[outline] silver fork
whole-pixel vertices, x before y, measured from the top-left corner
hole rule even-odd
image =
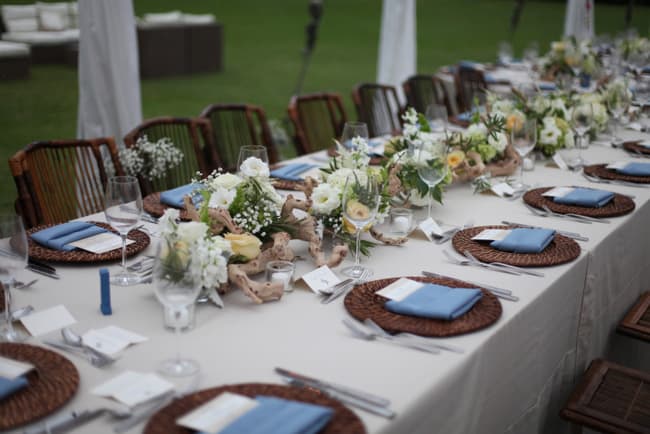
[[[543,273],[512,265],[506,263],[498,262],[484,262],[480,261],[473,256],[468,250],[463,252],[465,256],[471,261],[491,266],[501,267],[504,269],[515,271],[521,274],[527,274],[533,276],[540,277],[544,277]]]
[[[597,183],[608,184],[615,184],[639,188],[646,188],[650,187],[650,184],[637,183],[620,180],[609,180],[596,177],[587,174],[583,172],[583,177],[591,182]]]
[[[399,333],[395,335],[390,334],[382,328],[370,318],[366,318],[363,323],[370,329],[376,332],[383,337],[387,339],[399,340],[411,342],[415,342],[421,345],[429,346],[439,350],[445,350],[461,354],[465,352],[462,348],[452,345],[432,341],[431,339],[409,333]]]
[[[452,263],[457,265],[468,266],[473,266],[481,268],[491,269],[491,270],[519,276],[521,273],[517,271],[504,268],[496,267],[486,263],[476,261],[476,262],[471,261],[467,259],[459,259],[453,256],[445,250],[443,250],[443,254],[447,257],[448,261]]]
[[[546,204],[542,205],[543,209],[551,215],[561,218],[571,218],[576,219],[579,221],[591,222],[604,223],[610,223],[610,221],[606,219],[602,218],[596,218],[579,214],[571,213],[567,213],[563,214],[552,211]]]
[[[356,336],[365,340],[374,340],[377,338],[383,339],[397,345],[417,350],[434,354],[439,354],[441,350],[429,346],[410,341],[396,339],[390,335],[386,336],[382,333],[374,331],[355,321],[345,318],[343,318],[343,324]]]
[[[553,216],[587,224],[591,224],[591,221],[583,218],[577,218],[570,216],[567,214],[558,214],[554,213],[541,210],[530,205],[525,203],[525,206],[534,214],[540,217],[548,217]]]
[[[330,295],[321,302],[324,304],[328,304],[347,292],[351,288],[358,283],[363,282],[367,278],[370,273],[370,269],[365,269],[359,277],[355,279],[351,279],[351,281],[345,285],[341,286],[338,290],[333,291],[331,295]]]

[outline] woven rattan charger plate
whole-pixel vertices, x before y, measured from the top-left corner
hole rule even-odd
[[[596,165],[583,166],[583,172],[587,175],[609,180],[617,180],[629,182],[640,183],[650,183],[650,176],[638,176],[626,175],[622,174],[610,169],[606,169],[607,164],[596,164]]]
[[[108,252],[100,254],[96,254],[78,249],[71,251],[60,251],[46,247],[32,240],[29,236],[33,233],[56,225],[50,224],[32,228],[27,231],[29,248],[29,256],[36,259],[50,262],[73,263],[93,263],[120,260],[122,256],[121,248],[112,250]],[[128,239],[136,241],[127,246],[126,251],[127,257],[133,256],[147,248],[150,242],[149,236],[145,233],[139,230],[131,230],[128,235]],[[98,222],[88,222],[93,224],[112,231],[116,233],[109,224]]]
[[[164,213],[166,209],[171,207],[165,204],[160,201],[160,192],[155,192],[157,193],[152,193],[144,197],[143,202],[143,209],[148,213],[156,218],[161,217]],[[188,216],[187,211],[183,208],[184,209],[179,209],[180,213],[180,219],[186,221],[191,220]]]
[[[554,199],[541,195],[553,187],[551,187],[533,189],[525,193],[523,197],[524,202],[536,208],[543,210],[543,206],[547,206],[552,211],[562,214],[572,213],[591,217],[600,218],[614,217],[624,215],[633,211],[635,207],[635,203],[630,197],[615,193],[613,199],[605,205],[601,207],[586,207],[560,204],[553,201]]]
[[[472,240],[472,238],[481,232],[486,229],[511,229],[514,227],[506,226],[480,226],[459,231],[452,239],[453,247],[460,253],[467,251],[479,260],[485,262],[499,262],[522,267],[537,267],[557,265],[569,262],[577,258],[580,254],[581,249],[577,242],[570,238],[556,234],[553,240],[541,253],[514,253],[497,250],[484,243]]]
[[[650,148],[643,146],[639,145],[639,141],[633,141],[631,142],[624,142],[622,145],[623,149],[634,154],[641,154],[650,155]]]
[[[361,321],[370,318],[389,333],[406,332],[429,337],[443,337],[457,335],[472,332],[487,327],[498,320],[502,312],[502,306],[498,299],[489,291],[482,289],[483,296],[473,307],[470,311],[452,321],[438,320],[397,314],[389,311],[383,307],[387,299],[375,293],[397,280],[399,278],[389,278],[367,282],[357,286],[346,295],[344,302],[345,307],[352,316]],[[476,285],[449,278],[435,278],[416,276],[407,278],[417,281],[461,288],[476,288]]]
[[[362,422],[357,415],[337,401],[332,399],[317,391],[310,389],[304,389],[279,385],[255,383],[228,385],[202,390],[174,401],[154,414],[144,428],[144,434],[159,434],[192,433],[193,431],[175,424],[176,419],[224,392],[234,393],[252,397],[259,395],[273,396],[279,398],[310,403],[329,407],[334,410],[334,415],[328,424],[318,434],[362,434],[366,432]]]
[[[28,386],[14,393],[0,402],[0,430],[11,429],[37,420],[54,412],[70,400],[77,390],[79,383],[79,374],[74,365],[64,357],[55,352],[39,347],[26,344],[12,343],[0,343],[0,355],[19,361],[28,362],[35,366],[35,370],[27,374]]]

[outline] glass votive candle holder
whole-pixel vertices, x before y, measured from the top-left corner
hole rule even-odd
[[[413,213],[411,209],[405,208],[392,208],[390,211],[390,215],[389,220],[391,233],[397,236],[403,237],[407,236],[410,232],[412,228],[413,222]]]
[[[275,260],[273,261],[269,261],[266,266],[266,281],[269,282],[281,281],[284,285],[284,292],[289,292],[293,291],[292,283],[295,266],[293,262],[281,260]]]

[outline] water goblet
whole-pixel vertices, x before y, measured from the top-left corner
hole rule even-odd
[[[613,141],[615,144],[619,144],[623,141],[618,136],[618,130],[619,124],[624,113],[626,113],[630,105],[630,95],[629,95],[627,82],[625,81],[621,86],[612,86],[607,93],[606,102],[607,107],[614,121]]]
[[[118,231],[122,239],[122,269],[118,274],[111,276],[111,283],[120,286],[128,286],[140,283],[141,279],[137,274],[131,273],[127,270],[126,263],[126,253],[127,235],[138,223],[143,210],[143,205],[141,193],[137,178],[132,176],[117,176],[109,179],[106,187],[105,204],[105,216],[107,221],[112,227]]]
[[[260,160],[260,161],[268,166],[268,155],[266,147],[259,145],[246,145],[239,148],[238,163],[237,167],[241,172],[241,167],[243,163],[247,160],[252,157]]]
[[[524,181],[524,165],[523,160],[534,148],[537,142],[537,122],[533,119],[529,119],[522,122],[516,122],[511,131],[511,142],[515,150],[521,158],[522,162],[521,166],[519,186],[517,184],[517,190],[524,190],[527,186]]]
[[[27,265],[28,255],[28,246],[26,234],[20,217],[12,214],[10,215],[0,215],[0,282],[4,290],[4,300],[5,324],[0,334],[0,340],[12,342],[19,342],[25,340],[26,336],[14,329],[13,325],[12,310],[12,297],[11,288],[15,281],[15,274]]]
[[[585,161],[582,157],[582,149],[586,149],[588,146],[588,141],[585,140],[587,132],[591,129],[593,121],[593,107],[591,103],[585,103],[579,105],[574,108],[571,117],[571,125],[573,129],[578,136],[578,142],[576,146],[578,149],[578,155],[570,164],[575,167],[577,167],[585,164]]]
[[[419,178],[428,186],[428,209],[427,218],[431,218],[432,202],[432,190],[447,176],[448,172],[447,153],[446,146],[442,144],[443,150],[440,154],[435,156],[423,146],[417,146],[413,147],[413,158],[417,163],[417,171]]]
[[[425,117],[429,123],[432,132],[441,132],[446,134],[448,126],[448,115],[446,107],[444,105],[436,104],[431,104],[426,107],[425,113]]]

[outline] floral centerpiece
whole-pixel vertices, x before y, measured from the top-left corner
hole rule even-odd
[[[608,126],[609,117],[605,101],[604,94],[596,92],[591,93],[573,94],[570,101],[571,111],[575,110],[578,107],[590,104],[592,112],[593,120],[592,125],[588,133],[591,139],[593,139],[600,133],[606,130]]]
[[[401,183],[402,192],[405,196],[404,200],[418,206],[425,206],[428,202],[428,195],[437,201],[441,202],[444,189],[452,180],[452,175],[450,171],[447,177],[433,188],[430,189],[418,174],[418,167],[422,164],[436,165],[440,163],[447,150],[447,143],[439,135],[432,133],[429,124],[424,116],[416,112],[413,108],[409,108],[403,115],[404,124],[401,136],[393,137],[385,146],[384,154],[387,158],[384,164],[384,169],[388,172],[397,165],[396,175]]]
[[[623,59],[627,60],[635,56],[639,55],[643,55],[650,52],[650,40],[645,37],[641,37],[637,35],[631,35],[627,37],[620,40],[617,47],[622,55]]]
[[[137,139],[136,143],[133,147],[120,150],[119,155],[120,161],[128,175],[135,176],[141,176],[150,181],[160,178],[168,171],[176,167],[180,164],[184,157],[183,153],[175,146],[169,138],[162,138],[155,142],[150,142],[147,136],[143,135]]]
[[[561,41],[555,41],[551,43],[551,49],[541,58],[540,63],[543,75],[547,79],[551,80],[555,79],[557,75],[563,73],[575,75],[579,72],[590,76],[594,74],[600,65],[600,61],[595,50],[592,45],[591,41],[587,40],[578,41],[573,37],[566,38]]]

